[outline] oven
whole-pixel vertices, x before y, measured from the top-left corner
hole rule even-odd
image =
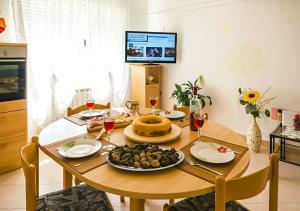
[[[15,100],[26,99],[26,47],[20,46],[22,47],[12,46],[0,46],[0,102]]]

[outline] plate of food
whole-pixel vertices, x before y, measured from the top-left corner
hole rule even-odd
[[[119,146],[109,152],[107,159],[108,163],[112,166],[116,168],[131,171],[145,172],[162,170],[165,169],[170,168],[177,165],[183,161],[185,157],[183,152],[174,148],[149,144],[133,144],[129,145]]]
[[[101,116],[105,114],[105,110],[104,110],[95,109],[91,111],[91,114],[89,110],[86,110],[82,111],[79,113],[77,114],[83,118],[87,118]]]
[[[174,124],[172,124],[170,120],[164,117],[155,115],[149,115],[147,116],[142,116],[137,118],[133,121],[131,125],[127,126],[124,130],[124,132],[125,136],[131,140],[142,143],[163,143],[168,142],[174,140],[180,136],[181,132],[181,128],[178,126]]]
[[[158,114],[161,116],[165,117],[169,119],[178,119],[183,118],[185,117],[185,113],[181,111],[174,110],[172,111],[162,111]]]
[[[201,142],[199,141],[194,144],[190,149],[190,153],[196,158],[202,161],[210,163],[218,164],[227,163],[233,160],[235,156],[235,154],[231,149],[226,146],[215,143],[205,142]]]
[[[102,146],[102,143],[96,140],[90,139],[84,139],[82,140],[72,140],[65,143],[58,148],[58,153],[64,157],[71,158],[80,158],[88,156],[93,154],[100,150]]]

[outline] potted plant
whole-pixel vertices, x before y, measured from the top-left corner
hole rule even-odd
[[[175,89],[172,93],[171,97],[175,99],[176,99],[178,104],[184,106],[189,106],[190,101],[192,97],[193,91],[193,87],[199,87],[196,89],[200,90],[202,89],[199,85],[200,81],[200,77],[194,81],[194,83],[187,81],[187,83],[183,83],[179,85],[180,84],[175,84]],[[212,105],[212,101],[210,96],[206,96],[198,93],[197,98],[201,101],[201,105],[203,109],[205,107],[207,102],[205,101],[208,101],[209,105]]]
[[[300,114],[296,114],[294,118],[294,126],[296,131],[300,131]]]
[[[251,151],[258,152],[260,151],[261,144],[262,142],[261,131],[256,121],[256,118],[260,118],[263,115],[270,117],[270,112],[269,110],[264,108],[271,100],[275,99],[275,97],[264,99],[265,94],[269,91],[270,88],[265,91],[262,96],[261,96],[259,92],[251,89],[243,89],[239,88],[239,95],[240,93],[239,101],[242,106],[245,106],[245,109],[246,113],[251,115],[252,116],[252,120],[250,125],[247,131],[247,143]]]

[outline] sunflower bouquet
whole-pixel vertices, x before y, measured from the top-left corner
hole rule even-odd
[[[268,109],[264,109],[264,108],[268,103],[276,98],[277,97],[275,97],[264,99],[265,94],[270,90],[270,88],[265,91],[262,95],[257,91],[250,89],[245,89],[239,88],[239,91],[240,97],[239,101],[241,105],[245,106],[245,110],[247,114],[251,114],[254,118],[260,118],[260,115],[263,114],[267,116],[268,117],[270,117],[270,112]]]

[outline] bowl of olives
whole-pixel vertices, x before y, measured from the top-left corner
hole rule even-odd
[[[108,163],[113,166],[120,169],[132,171],[155,171],[169,168],[177,165],[184,160],[184,154],[180,150],[170,147],[156,145],[150,144],[127,144],[127,145],[115,147],[109,154],[107,158]]]

